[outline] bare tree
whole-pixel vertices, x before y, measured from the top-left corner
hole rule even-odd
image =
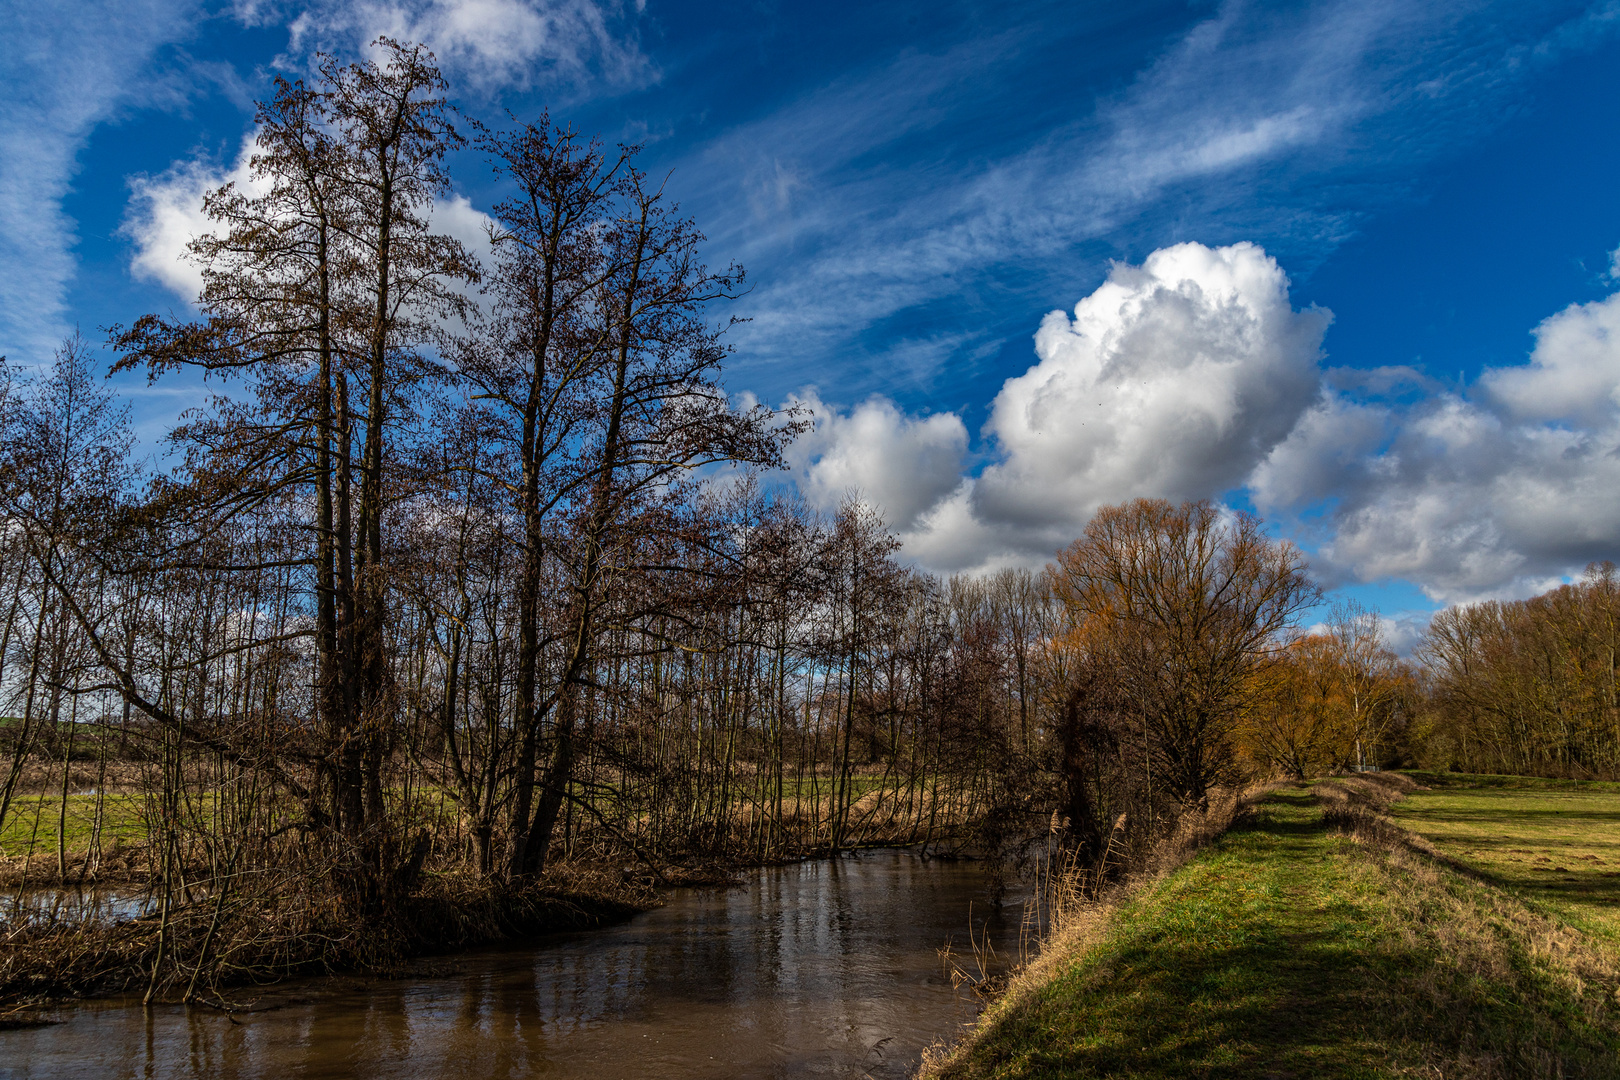
[[[1279,636],[1297,612],[1315,602],[1320,592],[1307,575],[1303,556],[1291,543],[1266,538],[1258,518],[1242,513],[1228,515],[1207,501],[1174,505],[1161,500],[1137,500],[1122,506],[1102,508],[1088,524],[1082,538],[1060,553],[1053,571],[1055,588],[1078,621],[1097,622],[1121,670],[1129,705],[1142,716],[1162,782],[1187,806],[1205,808],[1211,786],[1234,781],[1238,772],[1232,733],[1248,700],[1255,667],[1270,660],[1282,644]]]

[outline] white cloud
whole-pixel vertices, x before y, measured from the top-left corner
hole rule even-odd
[[[1383,613],[1384,617],[1380,621],[1380,636],[1383,646],[1402,658],[1409,658],[1424,641],[1434,613],[1425,611],[1397,611]]]
[[[1053,311],[1034,336],[1038,363],[1002,386],[985,427],[995,459],[976,479],[961,476],[967,433],[954,413],[911,419],[877,398],[848,415],[830,414],[802,451],[801,487],[814,502],[826,503],[848,486],[860,487],[886,508],[911,558],[946,571],[1043,560],[1076,534],[1097,507],[1145,495],[1179,500],[1213,496],[1239,485],[1307,411],[1319,394],[1321,338],[1331,316],[1320,309],[1293,310],[1286,277],[1275,261],[1252,243],[1214,249],[1190,242],[1155,252],[1139,267],[1116,264],[1107,281],[1077,305],[1073,319]]]
[[[1620,381],[1620,293],[1604,300],[1571,306],[1547,319],[1536,329],[1537,345],[1525,365],[1486,371],[1473,393],[1437,392],[1406,406],[1379,404],[1339,394],[1328,394],[1256,471],[1252,483],[1256,504],[1273,511],[1301,510],[1326,499],[1330,504],[1319,562],[1328,573],[1369,581],[1390,577],[1413,581],[1439,602],[1542,591],[1592,560],[1620,555]]]
[[[121,0],[117,3],[7,4],[5,46],[0,52],[0,85],[5,87],[5,107],[0,109],[0,352],[17,361],[45,361],[66,331],[65,299],[75,273],[75,224],[61,208],[79,166],[77,157],[93,129],[134,95],[150,89],[140,76],[153,54],[163,44],[187,34],[194,4],[185,0]]]
[[[922,417],[906,417],[887,399],[872,398],[845,414],[823,403],[812,390],[794,402],[809,406],[814,412],[814,429],[796,441],[789,452],[800,490],[810,504],[823,509],[833,509],[851,492],[880,507],[890,527],[901,532],[910,529],[918,517],[959,485],[967,446],[967,431],[960,417],[951,412]]]
[[[1542,322],[1526,364],[1486,371],[1472,389],[1445,389],[1410,367],[1323,370],[1319,361],[1328,312],[1292,308],[1283,270],[1257,246],[1184,244],[1154,252],[1140,267],[1121,265],[1069,315],[1052,312],[1035,335],[1037,364],[1001,386],[984,429],[991,462],[975,477],[951,471],[967,459],[966,440],[954,413],[914,420],[878,398],[819,427],[801,468],[801,486],[823,504],[846,486],[860,486],[889,508],[908,555],[933,570],[985,569],[1012,563],[1039,564],[1075,535],[1098,506],[1138,497],[1213,498],[1245,488],[1254,505],[1318,548],[1312,561],[1329,582],[1407,580],[1441,603],[1544,591],[1595,559],[1620,557],[1620,296],[1565,308]]]
[[[464,86],[485,94],[504,87],[598,78],[613,86],[648,81],[655,73],[637,43],[633,24],[643,4],[626,5],[608,0],[319,0],[302,5],[290,22],[292,51],[299,53],[319,49],[353,54],[380,35],[428,45],[448,73]],[[238,17],[249,23],[260,23],[288,15],[287,7],[248,0],[237,4]]]
[[[452,192],[445,198],[435,201],[428,214],[428,224],[433,231],[458,241],[484,265],[488,265],[492,254],[489,239],[489,229],[494,220],[474,206],[463,194]]]
[[[249,162],[255,150],[254,135],[246,137],[234,165],[229,170],[203,159],[178,162],[157,177],[137,176],[131,180],[132,195],[122,230],[132,242],[131,271],[135,277],[164,285],[187,303],[195,303],[203,285],[201,268],[187,256],[188,245],[197,237],[216,230],[202,210],[205,195],[229,182],[250,195],[267,191],[267,182],[253,176]],[[457,192],[430,207],[429,227],[461,242],[477,259],[489,259],[488,226],[491,219]]]
[[[158,177],[137,176],[130,179],[131,197],[122,231],[132,242],[131,273],[137,278],[163,285],[189,303],[195,303],[203,287],[201,268],[187,256],[187,246],[197,237],[213,232],[213,225],[203,212],[204,195],[230,181],[247,193],[260,193],[265,186],[253,178],[248,164],[254,148],[251,136],[244,142],[234,167],[227,171],[203,160],[176,163]]]
[[[1528,365],[1488,371],[1481,380],[1485,390],[1504,413],[1521,420],[1563,421],[1590,426],[1613,416],[1620,397],[1620,303],[1613,297],[1606,301],[1574,305],[1544,320],[1536,330],[1537,345]]]
[[[1331,315],[1317,308],[1297,313],[1289,303],[1287,278],[1273,259],[1251,243],[1214,249],[1188,242],[1152,253],[1141,267],[1117,265],[1103,285],[1077,305],[1072,322],[1059,311],[1047,316],[1036,335],[1037,366],[1006,382],[994,402],[988,428],[1005,460],[986,469],[974,489],[974,507],[988,520],[1033,525],[1077,525],[1100,506],[1144,495],[1181,500],[1225,491],[1240,482],[1289,431],[1318,394],[1320,345]]]
[[[1287,439],[1260,463],[1247,482],[1262,506],[1293,506],[1323,498],[1323,493],[1340,490],[1352,481],[1369,449],[1382,445],[1393,422],[1386,408],[1359,403],[1342,395],[1329,393],[1297,422]]]

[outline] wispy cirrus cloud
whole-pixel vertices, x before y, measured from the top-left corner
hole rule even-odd
[[[563,82],[599,81],[614,88],[641,84],[657,77],[656,68],[640,48],[637,23],[645,2],[626,3],[615,0],[317,0],[293,3],[270,0],[238,0],[234,8],[239,19],[250,24],[281,23],[290,28],[289,50],[293,56],[304,56],[316,49],[346,55],[355,54],[380,35],[428,45],[460,90],[486,95],[502,90]]]
[[[61,206],[81,165],[78,158],[95,126],[140,97],[165,90],[141,77],[157,49],[188,34],[197,4],[188,0],[129,0],[115,3],[14,4],[7,7],[6,47],[0,50],[0,87],[4,88],[6,107],[0,110],[0,353],[19,361],[44,362],[69,327],[65,300],[76,271],[76,226]]]
[[[1361,215],[1403,191],[1412,163],[1447,152],[1460,137],[1495,122],[1501,101],[1539,65],[1614,33],[1613,2],[1575,9],[1567,3],[1507,4],[1476,0],[1417,5],[1371,0],[1330,0],[1289,10],[1231,1],[1175,39],[1128,81],[1100,96],[1077,93],[1067,117],[1053,116],[1038,134],[999,145],[983,131],[1007,125],[977,98],[990,97],[1009,70],[1030,63],[1040,35],[1017,28],[925,54],[914,50],[847,76],[699,147],[676,174],[719,246],[745,260],[762,283],[745,304],[754,321],[739,334],[743,375],[769,394],[773,365],[832,355],[846,358],[847,393],[856,398],[897,389],[893,368],[873,360],[894,348],[934,342],[931,372],[911,363],[912,389],[926,396],[930,379],[972,351],[1022,332],[1012,299],[1036,303],[1102,261],[1095,249],[1141,253],[1189,234],[1214,242],[1251,237],[1306,270],[1353,231]],[[904,329],[913,323],[930,327],[915,338]]]

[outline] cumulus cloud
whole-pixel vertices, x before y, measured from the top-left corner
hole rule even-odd
[[[490,228],[494,223],[492,217],[473,206],[463,194],[452,192],[447,197],[437,200],[429,210],[428,223],[433,231],[457,240],[471,253],[487,266],[491,258]]]
[[[1287,277],[1273,258],[1251,243],[1215,248],[1188,242],[1152,253],[1141,266],[1116,265],[1102,286],[1078,303],[1072,316],[1051,312],[1035,334],[1036,365],[1002,385],[984,429],[992,460],[975,479],[961,475],[967,435],[954,413],[913,420],[877,398],[845,417],[835,413],[814,435],[801,485],[821,501],[846,486],[858,486],[886,507],[911,556],[938,569],[958,569],[1043,560],[1074,535],[1099,506],[1143,495],[1181,500],[1211,496],[1238,486],[1294,427],[1319,396],[1321,341],[1331,314],[1320,309],[1294,310]]]
[[[1328,572],[1365,581],[1391,577],[1415,581],[1433,599],[1446,602],[1538,592],[1595,559],[1613,558],[1620,542],[1620,386],[1620,293],[1603,300],[1571,306],[1541,322],[1527,364],[1486,371],[1470,391],[1435,392],[1406,405],[1371,402],[1353,392],[1329,392],[1257,469],[1250,483],[1256,504],[1284,513],[1326,503],[1328,510],[1319,561]]]
[[[1583,426],[1601,425],[1620,405],[1620,305],[1613,296],[1607,301],[1571,306],[1547,319],[1536,329],[1537,346],[1526,366],[1492,370],[1481,379],[1484,389],[1499,410],[1518,420],[1564,421]]]
[[[794,401],[813,410],[815,428],[793,444],[789,454],[800,491],[813,506],[832,510],[851,492],[880,508],[891,528],[904,532],[912,528],[918,517],[959,485],[968,443],[967,431],[960,417],[950,412],[921,417],[906,416],[890,400],[872,398],[846,413],[827,405],[812,391]]]
[[[264,186],[252,177],[248,162],[254,145],[251,138],[245,140],[234,166],[227,170],[204,160],[178,162],[158,176],[136,176],[130,180],[131,196],[122,231],[132,242],[131,273],[137,278],[162,285],[188,302],[195,302],[203,287],[201,268],[187,257],[187,247],[195,238],[213,231],[213,224],[202,211],[205,194],[230,181],[246,192],[258,193]]]
[[[226,168],[205,159],[177,162],[159,176],[137,176],[131,180],[131,198],[121,231],[132,241],[131,272],[135,277],[165,286],[188,303],[196,302],[203,284],[201,268],[186,255],[192,240],[217,228],[202,210],[205,195],[229,182],[250,195],[268,190],[266,182],[253,176],[249,163],[255,148],[254,135],[247,136],[232,167]],[[428,215],[431,229],[456,239],[481,260],[489,258],[488,226],[492,220],[457,192],[433,204]]]
[[[1441,603],[1539,592],[1620,549],[1620,294],[1553,313],[1535,329],[1535,348],[1524,364],[1487,370],[1471,388],[1443,387],[1411,367],[1322,370],[1322,342],[1331,314],[1292,306],[1283,269],[1256,245],[1180,245],[1155,252],[1140,266],[1116,265],[1105,282],[1073,310],[1049,314],[1035,335],[1036,364],[1002,385],[983,430],[985,465],[976,477],[960,471],[970,459],[965,430],[956,414],[909,418],[883,398],[826,418],[800,453],[800,486],[824,505],[853,486],[885,506],[909,556],[935,570],[986,569],[1010,563],[1038,564],[1075,536],[1097,507],[1138,497],[1217,498],[1237,490],[1316,549],[1312,562],[1330,582],[1407,580]]]
[[[1369,448],[1381,446],[1394,427],[1395,419],[1387,407],[1361,402],[1345,395],[1328,392],[1318,404],[1301,417],[1287,439],[1259,463],[1247,482],[1260,504],[1270,508],[1299,506],[1326,497],[1325,493],[1339,491],[1356,482]]]
[[[1034,339],[1039,362],[1023,375],[1006,382],[994,402],[987,428],[1005,459],[986,469],[973,490],[978,513],[993,521],[1032,525],[1073,524],[1087,519],[1097,507],[1144,494],[1181,500],[1222,491],[1238,484],[1292,428],[1317,395],[1322,338],[1331,316],[1318,308],[1295,312],[1289,301],[1287,278],[1274,259],[1252,243],[1216,248],[1188,242],[1154,252],[1140,267],[1116,265],[1105,283],[1076,306],[1072,320],[1059,311],[1047,315]]]
[[[644,4],[627,5],[609,0],[320,0],[295,6],[243,0],[236,5],[237,17],[251,24],[290,19],[291,48],[296,54],[315,50],[356,52],[380,35],[428,45],[451,76],[478,92],[551,81],[577,81],[596,77],[616,86],[640,83],[654,76],[653,68],[640,50],[633,25]]]

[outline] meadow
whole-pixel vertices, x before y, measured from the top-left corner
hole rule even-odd
[[[1390,808],[1395,822],[1431,842],[1440,855],[1494,885],[1505,888],[1524,901],[1620,949],[1620,783],[1583,782],[1524,777],[1415,773],[1411,774],[1426,790],[1417,790]]]

